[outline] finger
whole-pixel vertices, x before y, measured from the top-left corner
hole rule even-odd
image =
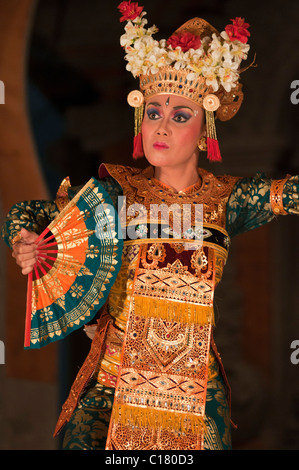
[[[32,267],[36,264],[36,260],[35,258],[31,258],[27,260],[22,260],[16,259],[16,263],[23,269],[28,267]]]
[[[35,244],[31,244],[22,243],[14,245],[13,249],[13,253],[14,253],[17,255],[32,253],[35,253],[37,248]]]
[[[22,274],[27,274],[33,270],[35,263],[36,265],[36,260],[35,258],[31,258],[26,260],[22,260],[22,261],[17,258],[16,259],[16,263],[21,269]]]
[[[22,269],[21,271],[23,275],[27,275],[33,270],[34,264],[29,266],[28,266]]]
[[[28,243],[34,243],[36,239],[37,239],[39,235],[33,232],[31,232],[23,228],[22,228],[20,232],[22,239],[23,242]]]
[[[19,254],[16,256],[14,256],[16,260],[18,263],[35,262],[37,258],[36,253],[33,253],[29,252],[31,253]]]

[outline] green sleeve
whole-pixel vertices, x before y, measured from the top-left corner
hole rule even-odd
[[[15,204],[10,210],[6,217],[2,226],[1,233],[2,237],[7,245],[10,247],[12,246],[12,241],[18,234],[22,228],[24,228],[32,232],[40,234],[59,213],[56,203],[54,201],[36,200],[30,200]]]
[[[294,214],[299,215],[299,175],[289,177],[286,183],[284,184],[283,193],[283,206],[285,211],[290,214]]]
[[[270,201],[270,193],[271,185],[273,180],[258,172],[254,177],[248,178],[243,178],[238,181],[234,187],[227,204],[226,223],[226,229],[231,237],[259,227],[271,221],[277,217],[272,211]],[[289,178],[284,186],[283,193],[283,205],[286,212],[291,214],[295,213],[299,213],[299,205],[298,201],[299,187],[298,176],[294,176]]]

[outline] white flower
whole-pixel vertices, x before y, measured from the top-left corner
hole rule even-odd
[[[145,17],[147,13],[148,12],[143,11],[140,16],[137,16],[133,21],[132,19],[133,23],[140,24],[142,24],[142,26],[146,25],[148,22],[148,21]]]
[[[199,74],[194,72],[193,74],[192,72],[187,75],[187,79],[188,81],[192,81],[198,78]]]
[[[204,75],[205,77],[206,83],[208,86],[212,86],[214,92],[218,91],[219,87],[219,82],[218,84],[217,76],[214,69],[210,68],[212,69],[206,70]]]
[[[218,37],[214,32],[212,36],[213,38],[210,45],[209,52],[213,58],[214,59],[219,62],[229,59],[231,56],[230,49],[230,45],[226,42],[221,42]]]
[[[148,28],[147,33],[148,35],[152,35],[151,36],[159,31],[157,27],[154,24],[152,27]]]
[[[147,73],[147,68],[144,68],[152,65],[152,63],[155,59],[155,55],[158,56],[161,52],[158,46],[158,42],[154,40],[151,36],[145,36],[137,40],[134,45],[137,55],[137,61],[142,60],[143,64],[142,73]],[[152,57],[152,60],[149,58]]]
[[[239,41],[234,41],[231,46],[231,55],[233,59],[234,60],[239,64],[240,64],[242,60],[246,60],[247,58],[248,52],[250,48],[250,46]]]
[[[162,49],[157,46],[155,46],[145,59],[145,63],[148,65],[150,73],[156,73],[158,72],[160,67],[163,67],[171,64],[172,60],[168,57],[166,49]]]
[[[134,43],[135,40],[143,36],[144,36],[145,32],[144,28],[140,26],[136,25],[134,25],[130,20],[125,27],[125,34],[122,35],[120,39],[120,43],[122,47],[126,47]]]
[[[182,51],[181,47],[176,47],[174,50],[171,45],[170,47],[169,45],[168,56],[171,62],[169,63],[174,63],[174,68],[178,70],[185,67],[188,63],[187,57],[185,53]]]
[[[234,60],[235,60],[240,64],[241,61],[247,59],[247,55],[249,51],[250,47],[248,43],[241,43],[243,42],[237,40],[231,41],[231,40],[225,30],[220,35],[231,47],[231,54]]]
[[[193,62],[197,62],[203,56],[204,52],[203,48],[202,47],[200,48],[195,50],[193,49],[189,49],[185,54],[185,55],[188,60],[192,60]]]
[[[187,64],[186,68],[194,72],[194,74],[189,73],[190,76],[193,75],[193,80],[200,75],[203,75],[203,68],[205,65],[204,60],[200,59],[193,62],[193,61],[188,64]]]
[[[239,78],[239,74],[237,73],[237,69],[238,65],[235,63],[229,63],[231,62],[226,63],[224,62],[222,67],[219,68],[219,72],[218,72],[220,80],[220,82],[224,89],[228,92],[230,92],[232,88],[236,86],[236,82]]]
[[[125,33],[121,37],[121,44],[124,48],[126,53],[125,58],[128,63],[126,68],[136,77],[142,74],[157,73],[161,67],[171,65],[177,70],[184,69],[190,71],[187,76],[187,80],[194,80],[200,77],[204,77],[207,85],[212,87],[215,93],[221,84],[228,93],[235,86],[239,76],[239,67],[242,60],[246,59],[250,46],[237,40],[231,41],[226,31],[222,31],[220,36],[213,33],[211,38],[207,36],[201,39],[201,46],[196,50],[190,49],[184,53],[179,46],[174,49],[171,45],[167,46],[167,41],[164,39],[157,41],[151,37],[159,30],[155,25],[147,29],[145,27],[147,21],[145,17],[146,12],[144,12],[133,21],[127,21],[125,28]]]

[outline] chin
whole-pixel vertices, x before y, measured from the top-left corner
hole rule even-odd
[[[152,155],[149,157],[145,155],[146,158],[149,164],[153,166],[169,166],[171,163],[171,159],[165,155],[161,155],[153,156]]]

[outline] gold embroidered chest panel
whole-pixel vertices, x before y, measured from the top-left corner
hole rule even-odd
[[[106,449],[203,449],[205,406],[210,344],[213,325],[213,301],[215,287],[220,280],[228,252],[229,238],[225,228],[226,205],[236,178],[228,177],[217,178],[204,170],[199,170],[200,181],[183,192],[178,193],[156,181],[152,176],[150,167],[143,171],[124,167],[106,165],[107,170],[121,185],[125,199],[120,214],[125,236],[122,267],[108,298],[110,314],[115,318],[115,325],[112,329],[118,338],[107,346],[98,373],[99,381],[106,385],[116,386],[115,398]],[[128,236],[128,228],[132,228],[133,239]],[[189,224],[184,224],[184,217],[187,212]],[[198,225],[198,212],[202,217]],[[171,205],[172,211],[166,211]],[[158,207],[159,211],[153,212]]]

